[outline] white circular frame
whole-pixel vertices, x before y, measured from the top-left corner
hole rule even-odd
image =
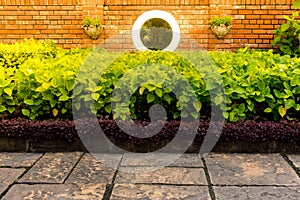
[[[132,40],[134,45],[137,50],[149,50],[143,43],[141,39],[140,32],[141,34],[141,29],[145,22],[151,19],[158,18],[165,20],[171,27],[172,31],[172,39],[170,43],[166,48],[162,49],[162,51],[171,51],[171,52],[176,50],[180,42],[180,29],[178,24],[175,18],[169,13],[164,11],[158,10],[150,10],[152,11],[147,11],[142,14],[138,18],[135,22],[132,29]]]

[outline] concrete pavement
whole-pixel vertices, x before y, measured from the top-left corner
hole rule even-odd
[[[221,154],[211,153],[203,159],[199,158],[197,154],[185,154],[168,166],[163,166],[163,158],[168,158],[173,154],[157,154],[141,161],[143,154],[125,155],[114,154],[108,155],[101,155],[101,158],[111,158],[110,164],[88,153],[76,152],[67,153],[0,153],[0,198],[8,200],[35,199],[112,199],[116,200],[133,199],[187,199],[204,200],[208,199],[217,200],[242,200],[246,199],[263,200],[300,200],[300,155],[262,154]]]

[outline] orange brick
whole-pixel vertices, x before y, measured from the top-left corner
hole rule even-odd
[[[7,25],[6,24],[5,29],[19,29],[19,25]]]
[[[45,30],[41,30],[41,34],[50,34],[54,33],[54,32],[53,28],[51,31],[51,29],[47,29]]]
[[[47,29],[49,27],[46,25],[36,25],[35,24],[34,29]]]
[[[253,14],[253,11],[251,10],[239,10],[239,14],[244,14],[248,15]]]
[[[259,27],[262,29],[274,29],[274,26],[272,25],[260,25]]]
[[[267,33],[266,30],[252,30],[252,33],[257,34],[266,34]]]
[[[260,19],[260,15],[246,15],[246,19]]]
[[[237,31],[239,32],[237,33],[242,34],[250,34],[251,32],[251,30],[247,29],[242,29]]]
[[[40,11],[40,15],[53,15],[54,12],[52,11]]]
[[[255,24],[248,24],[250,25],[245,25],[245,28],[248,29],[256,29],[260,28],[259,25]]]

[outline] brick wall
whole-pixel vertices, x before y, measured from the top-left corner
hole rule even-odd
[[[284,22],[283,15],[290,15],[293,11],[292,6],[293,0],[126,0],[19,0],[0,0],[0,42],[6,43],[10,43],[18,41],[24,38],[51,39],[64,48],[79,47],[86,47],[95,46],[100,44],[109,49],[133,49],[130,32],[133,24],[137,17],[145,11],[156,9],[167,11],[172,14],[179,23],[182,34],[182,39],[180,45],[180,49],[203,48],[211,50],[222,49],[234,49],[246,46],[250,46],[254,48],[271,48],[270,43],[274,36],[273,32],[277,28]],[[209,27],[209,18],[220,15],[230,15],[234,18],[232,31],[223,39],[217,39],[211,31]],[[98,40],[91,40],[81,29],[81,20],[88,15],[103,19],[104,27],[104,32]]]
[[[7,43],[11,43],[24,39],[22,38],[52,39],[60,46],[66,48],[95,46],[103,41],[103,37],[96,41],[89,39],[83,32],[81,28],[82,27],[81,23],[83,18],[88,15],[95,16],[102,18],[103,14],[103,0],[99,0],[95,1],[91,0],[0,0],[0,42]]]

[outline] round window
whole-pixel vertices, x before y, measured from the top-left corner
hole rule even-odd
[[[152,11],[148,11],[142,14],[135,22],[132,29],[132,38],[135,48],[139,50],[155,50],[174,51],[178,47],[180,40],[180,29],[178,24],[174,17],[170,14],[164,11],[154,10]]]

